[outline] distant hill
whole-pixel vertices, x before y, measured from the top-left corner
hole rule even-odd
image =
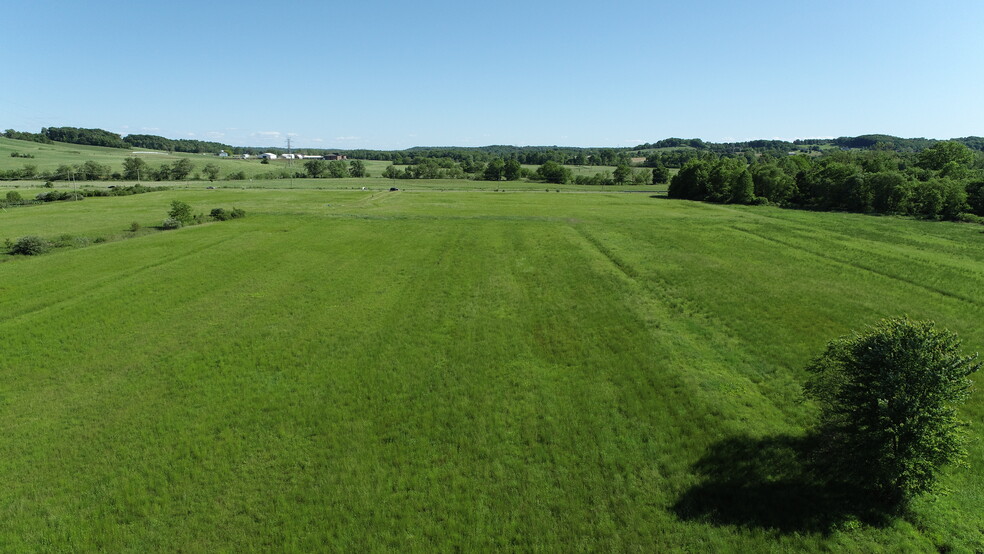
[[[529,158],[532,164],[538,159],[553,159],[555,153],[563,153],[572,156],[582,153],[587,156],[605,156],[609,152],[642,153],[646,151],[669,149],[693,149],[721,153],[744,151],[786,151],[812,147],[833,147],[857,149],[880,149],[901,152],[919,152],[937,143],[941,139],[921,138],[904,138],[882,134],[869,134],[852,137],[842,137],[827,139],[802,139],[791,141],[764,139],[722,143],[707,142],[699,138],[668,138],[631,147],[591,147],[494,145],[475,147],[448,146],[438,147],[419,146],[400,150],[376,150],[370,149],[336,150],[351,157],[366,159],[393,159],[394,153],[400,153],[400,158],[431,157],[447,157],[455,159],[471,156],[482,158],[493,156]],[[7,129],[2,135],[7,138],[45,143],[58,142],[81,145],[117,148],[136,148],[188,153],[218,153],[223,150],[231,154],[256,154],[268,151],[278,153],[285,152],[286,148],[237,146],[216,142],[187,139],[172,139],[157,135],[135,134],[123,136],[99,128],[90,129],[70,127],[41,128],[40,134]],[[984,151],[984,137],[970,136],[950,139],[964,144],[973,150]],[[312,153],[321,150],[300,148],[295,151]]]

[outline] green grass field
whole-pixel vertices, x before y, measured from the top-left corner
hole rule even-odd
[[[122,172],[124,159],[130,157],[142,158],[151,170],[183,158],[189,159],[195,166],[191,181],[165,182],[176,186],[196,186],[204,182],[210,185],[234,187],[284,188],[286,179],[280,177],[281,173],[304,172],[304,160],[273,160],[266,165],[256,158],[244,160],[233,158],[221,158],[210,154],[169,153],[144,149],[133,150],[86,146],[62,143],[44,144],[0,137],[0,171],[19,170],[28,164],[43,172],[52,172],[62,165],[78,165],[90,160],[109,166],[112,172]],[[338,188],[342,186],[361,187],[420,186],[420,180],[391,180],[382,178],[383,170],[392,163],[386,161],[366,160],[365,164],[372,179],[294,179],[293,187],[304,188],[326,187],[324,181],[344,182],[332,184],[327,188]],[[446,188],[460,188],[464,182],[469,188],[486,188],[490,190],[501,187],[534,190],[548,185],[525,181],[501,183],[440,180],[435,184],[442,184]],[[598,173],[611,174],[613,168],[601,166],[568,166],[574,176],[592,176]],[[204,164],[215,163],[220,169],[219,180],[213,183],[200,180]],[[243,172],[246,179],[228,180],[229,175]],[[33,158],[11,157],[12,153],[33,155]],[[526,166],[534,172],[538,166]],[[145,184],[152,179],[144,178]]]
[[[812,422],[813,407],[800,399],[805,365],[833,338],[897,314],[930,319],[961,334],[966,351],[984,351],[984,236],[976,225],[671,201],[646,194],[521,191],[506,193],[414,181],[415,190],[393,192],[308,188],[190,188],[125,197],[55,203],[0,211],[0,239],[33,234],[123,237],[130,222],[157,226],[175,198],[206,214],[211,207],[242,207],[248,218],[144,235],[36,257],[0,257],[0,549],[7,551],[505,550],[594,551],[984,551],[984,397],[979,390],[962,411],[974,425],[969,468],[954,468],[944,477],[951,494],[918,500],[912,514],[884,525],[869,525],[846,509],[831,515],[789,480],[781,446],[797,439]]]
[[[61,165],[77,165],[91,160],[109,166],[113,172],[122,172],[124,158],[133,157],[142,158],[150,169],[157,169],[160,165],[184,158],[189,159],[195,166],[193,174],[200,173],[205,164],[214,163],[220,168],[219,179],[224,180],[232,173],[243,172],[248,179],[261,178],[264,174],[275,173],[292,167],[294,171],[304,172],[302,160],[274,160],[267,164],[262,164],[260,159],[254,157],[250,159],[220,158],[213,154],[172,153],[145,149],[125,149],[85,146],[63,143],[43,144],[0,137],[0,170],[20,169],[26,165],[33,165],[40,171],[54,171]],[[370,174],[380,175],[389,162],[365,161]],[[28,154],[34,158],[11,157],[11,153]],[[145,183],[151,179],[144,179]]]

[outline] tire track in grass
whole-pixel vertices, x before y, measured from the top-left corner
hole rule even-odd
[[[845,260],[833,255],[823,253],[812,250],[802,245],[772,237],[747,229],[736,226],[729,226],[732,230],[753,236],[766,241],[782,245],[805,253],[827,261],[865,271],[888,279],[906,284],[920,289],[964,302],[978,308],[984,307],[982,303],[977,299],[955,292],[935,287],[885,271],[879,270],[854,261]]]
[[[799,411],[779,404],[763,391],[751,376],[760,362],[741,342],[737,335],[726,324],[712,317],[691,302],[673,295],[668,284],[658,279],[650,281],[641,278],[638,270],[622,259],[610,248],[581,225],[574,224],[572,228],[582,240],[585,248],[594,252],[627,286],[635,298],[626,303],[649,328],[654,340],[662,342],[668,355],[667,365],[690,390],[690,394],[706,407],[706,412],[735,423],[735,430],[759,426],[771,432],[778,430],[789,431],[789,419],[798,419]],[[795,386],[791,376],[785,376],[789,386]],[[779,375],[771,374],[768,379],[776,379]]]
[[[939,260],[927,259],[922,253],[933,246],[926,241],[919,241],[907,235],[900,235],[905,242],[888,242],[871,238],[859,237],[837,227],[820,227],[824,232],[855,244],[877,245],[883,247],[890,248],[897,253],[922,263],[933,264],[939,264]],[[772,222],[779,222],[785,227],[808,235],[817,233],[818,228],[801,223],[791,218],[786,218],[773,214],[757,213],[745,210],[739,210],[721,205],[712,205],[722,210],[745,217]],[[956,272],[966,275],[977,276],[974,270],[952,264],[955,260],[950,259],[946,266]],[[949,244],[964,245],[950,237],[942,238],[938,235],[929,235],[941,240],[945,240]],[[961,254],[959,259],[976,263],[975,258]],[[872,218],[878,220],[874,216],[862,214],[841,214]],[[858,246],[849,247],[867,253],[871,250]],[[876,228],[867,230],[882,235],[887,234]],[[935,225],[941,222],[921,222]],[[800,210],[790,210],[796,213]]]

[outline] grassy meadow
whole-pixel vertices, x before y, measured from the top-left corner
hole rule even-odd
[[[303,173],[303,160],[289,160],[277,159],[265,165],[256,157],[244,160],[233,157],[221,158],[213,154],[201,154],[157,151],[149,149],[124,149],[57,143],[46,144],[0,137],[0,170],[20,169],[27,165],[35,166],[39,171],[46,172],[54,171],[61,165],[77,165],[91,160],[109,166],[112,172],[122,172],[124,159],[130,157],[142,158],[146,163],[148,168],[154,170],[163,164],[170,164],[179,159],[189,159],[195,166],[193,174],[200,174],[204,164],[213,163],[220,167],[219,180],[225,180],[230,174],[242,172],[248,180],[262,178],[266,174],[276,173],[291,167]],[[380,175],[389,162],[375,161],[365,161],[370,174]],[[12,153],[31,155],[33,158],[11,157]],[[145,184],[152,179],[144,178]]]
[[[234,157],[220,158],[212,154],[173,153],[143,149],[131,150],[60,143],[44,144],[0,137],[0,171],[19,170],[29,165],[41,172],[53,172],[61,165],[78,165],[91,160],[110,167],[111,172],[122,172],[124,158],[135,157],[145,160],[150,171],[180,159],[188,159],[196,166],[189,181],[165,181],[161,184],[183,187],[197,187],[205,183],[211,186],[265,188],[327,188],[396,187],[457,188],[476,188],[492,190],[502,188],[517,190],[534,190],[557,186],[523,180],[510,182],[431,180],[394,180],[381,178],[386,167],[392,164],[387,161],[363,160],[370,175],[369,179],[291,179],[280,176],[284,171],[305,173],[304,160],[292,160],[276,159],[264,165],[259,158],[239,159]],[[567,165],[574,176],[592,176],[598,173],[611,174],[613,167]],[[212,183],[202,178],[202,169],[209,162],[219,167],[219,179]],[[230,175],[241,173],[246,179],[230,179]],[[13,153],[34,156],[30,158],[12,157]],[[526,165],[526,169],[534,171],[540,166]],[[89,186],[107,186],[96,181]],[[153,182],[147,175],[142,183]],[[637,189],[641,187],[626,186],[620,188]],[[407,166],[396,166],[401,170]],[[30,183],[19,183],[26,186]]]
[[[416,183],[410,191],[354,190],[355,184],[306,181],[308,188],[189,188],[9,209],[0,213],[0,240],[27,235],[109,237],[109,242],[32,257],[0,256],[0,549],[7,551],[505,550],[594,551],[984,551],[984,396],[979,389],[962,411],[973,423],[970,468],[952,468],[943,479],[951,494],[921,498],[906,517],[877,525],[799,482],[790,450],[814,419],[813,406],[801,399],[804,367],[831,339],[896,314],[932,319],[960,334],[968,351],[984,351],[984,237],[979,226],[884,217],[703,204],[618,192],[576,195],[576,187],[532,187],[505,195],[459,183]],[[218,207],[246,209],[248,218],[126,237],[129,224],[160,225],[172,200],[186,201],[199,213]]]

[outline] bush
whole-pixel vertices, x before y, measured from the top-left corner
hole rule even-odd
[[[181,220],[174,218],[169,217],[162,222],[162,229],[167,230],[172,230],[181,228],[183,224]]]
[[[17,240],[13,245],[10,250],[12,254],[25,255],[37,255],[47,253],[51,248],[51,244],[46,240],[37,236],[26,236]]]
[[[129,229],[131,233],[135,233],[139,231],[141,227],[140,223],[135,221],[133,221],[130,225]]]
[[[978,216],[974,214],[965,212],[960,214],[956,217],[956,221],[971,223],[984,224],[984,217]]]
[[[230,217],[234,219],[242,218],[246,216],[246,214],[245,210],[238,208],[233,208],[231,212],[230,213]]]
[[[7,202],[14,203],[20,203],[23,199],[19,192],[15,191],[8,191],[6,194],[6,198]]]
[[[211,210],[210,215],[211,218],[217,221],[224,221],[229,219],[230,215],[222,208],[215,208]]]

